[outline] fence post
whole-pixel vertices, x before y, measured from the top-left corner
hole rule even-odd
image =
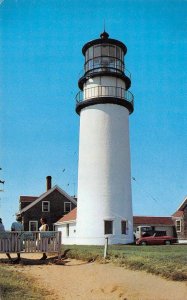
[[[62,248],[61,242],[62,236],[61,235],[61,231],[58,231],[59,238],[58,239],[59,244],[58,247],[58,257],[59,261],[61,258],[61,246]]]
[[[104,252],[104,258],[106,258],[108,254],[108,237],[105,238]]]

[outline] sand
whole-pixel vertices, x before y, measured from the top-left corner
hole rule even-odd
[[[69,259],[65,259],[62,265],[56,265],[50,262],[50,259],[43,263],[38,259],[42,256],[38,254],[22,254],[23,262],[19,265],[13,265],[9,267],[17,271],[32,277],[37,285],[53,292],[54,296],[50,296],[48,299],[54,299],[58,300],[62,299],[71,300],[69,299],[96,300],[114,300],[118,299],[129,300],[183,300],[187,299],[187,282],[178,282],[170,281],[142,271],[133,271],[120,267],[115,266],[111,264],[101,264],[94,262],[87,263],[85,262]],[[6,261],[5,255],[0,255],[1,261]]]

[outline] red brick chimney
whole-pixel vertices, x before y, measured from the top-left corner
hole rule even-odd
[[[50,188],[51,190],[52,184],[52,177],[51,176],[47,176],[46,178],[46,182],[47,192]]]

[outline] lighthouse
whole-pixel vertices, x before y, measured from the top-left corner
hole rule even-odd
[[[85,44],[82,49],[85,59],[83,76],[79,79],[78,84],[80,91],[76,97],[76,111],[80,118],[79,147],[78,180],[78,193],[77,212],[76,235],[76,243],[84,245],[103,245],[106,237],[108,239],[109,244],[125,244],[133,242],[133,225],[131,183],[130,148],[129,141],[129,116],[134,110],[132,93],[128,91],[131,85],[131,78],[125,67],[124,57],[127,51],[125,44],[118,40],[110,38],[108,33],[104,31],[98,39],[92,40]]]

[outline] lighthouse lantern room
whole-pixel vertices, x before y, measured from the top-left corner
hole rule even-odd
[[[108,33],[104,31],[101,35],[99,39],[92,40],[84,45],[82,51],[85,57],[84,74],[79,80],[78,84],[81,91],[76,95],[76,111],[80,116],[79,155],[78,178],[78,201],[77,208],[76,243],[86,245],[103,245],[106,237],[108,238],[109,244],[128,243],[133,242],[133,225],[132,208],[131,185],[130,151],[129,140],[129,116],[133,111],[133,96],[128,90],[131,85],[130,73],[125,68],[124,59],[127,49],[123,43],[117,40],[109,38]]]

